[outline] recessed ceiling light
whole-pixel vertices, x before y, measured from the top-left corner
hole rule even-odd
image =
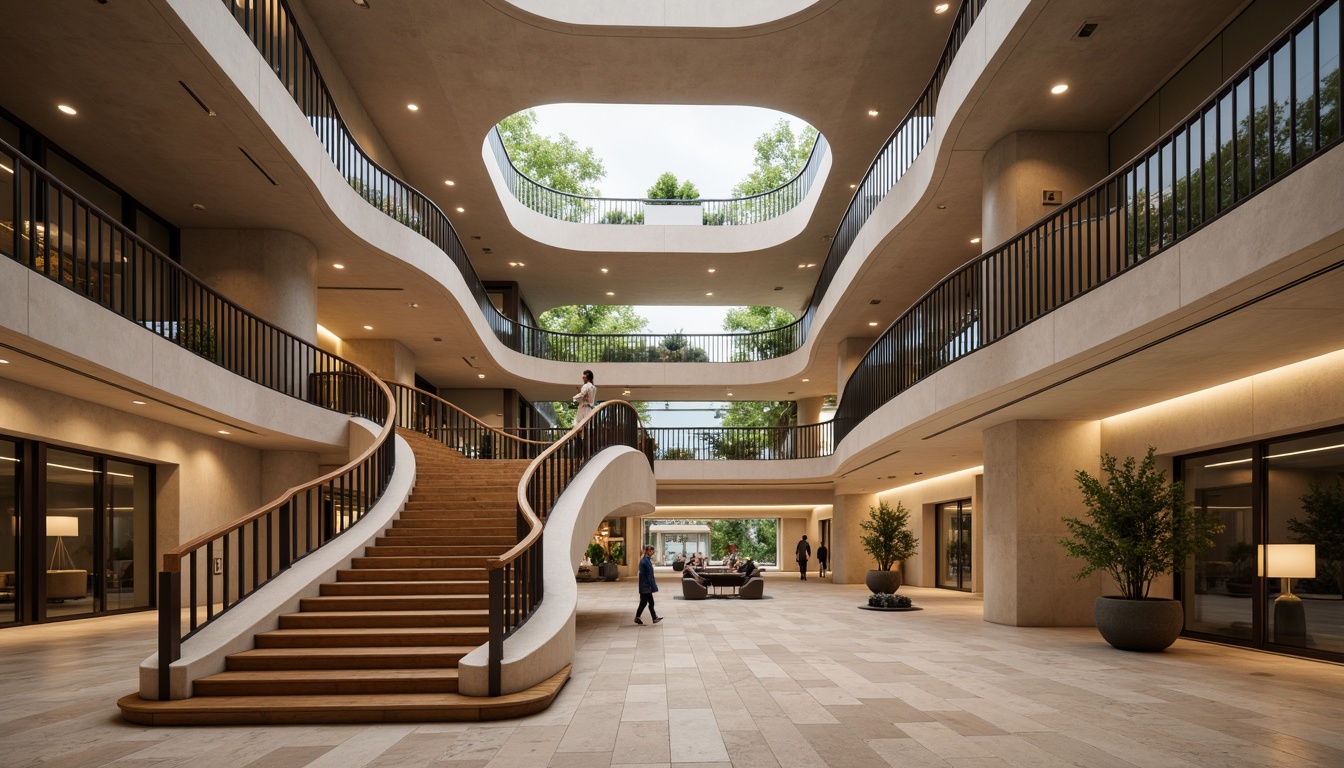
[[[77,110],[70,106],[63,104],[58,105],[58,110],[68,115],[77,115]]]
[[[230,433],[230,432],[226,430],[217,430],[218,434],[227,435],[231,434]]]
[[[1069,86],[1066,84],[1061,83],[1054,86],[1050,90],[1051,93],[1057,95],[1062,94],[1068,90]]]
[[[939,204],[935,207],[939,210],[945,210],[947,206],[945,205],[947,204]]]
[[[799,264],[798,267],[800,269],[806,268],[806,264]]]
[[[461,213],[465,212],[465,208],[463,207],[456,207],[456,211],[460,213]]]
[[[878,324],[878,322],[869,322],[868,325],[871,326],[877,326]]]
[[[198,203],[193,203],[192,206],[193,209],[202,211],[205,210],[205,205]]]
[[[857,184],[851,183],[849,186],[849,188],[854,189],[857,187]]]
[[[408,110],[413,111],[418,111],[419,109],[418,104],[411,103],[407,105]]]
[[[419,308],[419,304],[414,302],[411,302],[407,304],[407,306],[413,309]]]
[[[871,117],[875,117],[879,115],[879,111],[875,109],[870,109],[867,114]]]
[[[367,10],[370,9],[369,0],[353,0],[356,5]]]
[[[804,378],[800,380],[805,383],[810,381],[810,379],[806,378]]]
[[[373,330],[373,326],[369,325],[365,325],[362,327],[366,330]]]
[[[9,361],[4,359],[0,359],[0,364],[9,364]]]
[[[631,392],[630,390],[624,390],[622,394],[624,395],[622,396],[628,396],[632,393]]]
[[[146,403],[145,401],[137,400],[133,400],[132,403],[138,405],[145,405]]]
[[[728,397],[732,397],[733,395],[733,393],[732,392],[728,392],[727,395]]]
[[[611,291],[605,293],[608,296],[614,296],[614,292],[609,292]]]
[[[452,180],[445,180],[445,185],[450,186],[455,186],[455,182]]]
[[[981,238],[979,237],[975,237],[970,240],[970,243],[975,244],[977,244],[981,242]]]
[[[516,267],[520,265],[520,263],[518,262],[508,262],[509,267]]]
[[[937,14],[941,14],[945,12],[949,9],[950,5],[947,3],[940,3],[934,6],[934,12]]]
[[[711,292],[708,292],[704,295],[708,296],[712,296],[715,295]]]
[[[600,272],[601,271],[604,274],[608,273],[608,268],[601,268]]]
[[[345,265],[338,263],[334,263],[332,267],[339,270],[345,269]]]
[[[710,273],[715,273],[717,269],[713,268],[709,268],[707,271]]]
[[[478,374],[478,378],[483,379],[485,378],[485,374],[481,373],[482,374]]]

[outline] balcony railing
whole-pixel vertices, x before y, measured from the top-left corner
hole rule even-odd
[[[675,200],[663,200],[643,198],[613,198],[579,195],[550,188],[526,175],[514,165],[498,129],[493,127],[487,138],[500,172],[511,194],[527,208],[554,219],[581,224],[639,225],[646,224],[646,208],[650,206],[685,205],[701,205],[701,224],[707,226],[732,226],[758,223],[783,215],[801,203],[809,194],[828,146],[823,136],[818,135],[804,167],[791,179],[775,189],[742,198]]]
[[[648,339],[637,335],[588,344],[566,341],[562,335],[519,323],[502,315],[491,302],[447,216],[432,201],[374,161],[355,141],[336,105],[285,0],[220,0],[256,47],[312,125],[333,163],[358,193],[374,207],[435,243],[458,269],[493,332],[507,347],[536,357],[599,363],[614,349],[648,350]],[[831,279],[862,224],[917,156],[931,133],[934,107],[946,72],[986,0],[964,0],[953,24],[951,35],[928,87],[873,162],[838,229],[806,313],[793,324],[757,334],[721,334],[722,340],[706,340],[704,358],[696,357],[694,362],[759,360],[788,354],[800,348]],[[703,217],[708,224],[750,223],[778,215],[806,197],[826,145],[820,136],[805,170],[783,187],[751,198],[721,201],[693,201],[710,205]],[[561,202],[537,191],[536,208],[558,218],[589,216],[581,201]],[[611,223],[620,218],[633,219],[638,211],[615,206],[608,208],[594,207],[592,215]],[[710,354],[710,348],[742,344],[757,351],[743,356]],[[498,157],[504,148],[492,131],[491,140]],[[512,190],[524,189],[514,181]]]

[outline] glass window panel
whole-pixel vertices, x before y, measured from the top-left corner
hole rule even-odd
[[[1236,154],[1234,172],[1236,176],[1235,195],[1238,200],[1250,194],[1252,175],[1251,150],[1251,137],[1253,133],[1252,118],[1251,85],[1249,78],[1239,83],[1235,90],[1235,125],[1236,133],[1234,143]]]
[[[15,157],[6,150],[0,149],[0,251],[11,256],[16,255],[15,232],[16,209],[14,191],[14,175],[17,164]]]
[[[1262,554],[1267,581],[1266,640],[1278,644],[1334,652],[1344,652],[1344,600],[1340,599],[1344,580],[1344,430],[1309,437],[1269,443],[1265,454],[1267,546]]]
[[[151,473],[147,466],[108,460],[106,468],[106,479],[109,489],[109,506],[104,527],[106,550],[104,557],[105,574],[106,611],[149,606],[153,573],[153,543],[150,500],[152,496]]]
[[[1273,105],[1271,117],[1272,121],[1273,143],[1272,171],[1275,176],[1282,175],[1291,165],[1292,110],[1293,106],[1291,95],[1291,46],[1286,44],[1273,54],[1273,75],[1271,99]]]
[[[1294,85],[1296,105],[1295,142],[1295,160],[1300,163],[1315,152],[1315,77],[1314,73],[1315,51],[1312,28],[1308,27],[1294,37],[1295,61],[1295,74]]]
[[[56,449],[48,449],[46,475],[45,543],[46,617],[58,617],[90,613],[96,610],[90,576],[95,572],[95,511],[98,507],[95,461],[92,457]]]
[[[1252,176],[1253,186],[1258,189],[1269,181],[1272,155],[1270,102],[1269,101],[1269,64],[1266,60],[1254,70],[1252,77],[1252,112],[1251,138]]]
[[[1229,207],[1234,200],[1234,136],[1233,97],[1230,92],[1222,97],[1218,105],[1218,126],[1219,182],[1220,186],[1219,203],[1219,210]]]
[[[114,219],[119,220],[121,214],[122,198],[119,193],[81,170],[55,151],[47,153],[46,167],[56,178]]]
[[[1215,537],[1213,549],[1195,557],[1193,563],[1188,565],[1182,582],[1182,596],[1185,606],[1185,626],[1186,630],[1244,640],[1252,639],[1252,599],[1255,570],[1252,510],[1252,456],[1250,447],[1186,459],[1181,474],[1190,504],[1215,516],[1224,526],[1223,532]]]
[[[1340,71],[1340,3],[1334,3],[1319,16],[1319,85],[1321,106],[1320,127],[1320,140],[1322,147],[1338,139],[1341,133],[1341,117],[1340,108],[1341,94]]]
[[[0,440],[0,624],[18,620],[19,596],[18,588],[19,552],[18,545],[19,497],[18,481],[20,465],[19,444],[13,441]]]

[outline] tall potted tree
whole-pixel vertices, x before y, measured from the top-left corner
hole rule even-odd
[[[1222,525],[1212,516],[1188,506],[1182,482],[1168,483],[1166,473],[1155,467],[1154,448],[1150,447],[1141,463],[1128,456],[1122,464],[1109,454],[1101,456],[1101,467],[1107,478],[1104,482],[1079,469],[1075,476],[1087,510],[1088,519],[1062,518],[1072,537],[1059,540],[1069,555],[1086,562],[1077,575],[1080,580],[1099,570],[1112,576],[1122,595],[1098,597],[1095,606],[1095,623],[1102,637],[1118,649],[1141,651],[1162,651],[1174,642],[1183,627],[1183,607],[1178,600],[1149,597],[1152,581],[1158,576],[1183,570],[1188,558],[1213,546],[1212,536],[1222,531]]]
[[[909,513],[899,501],[894,511],[884,500],[876,507],[870,507],[869,519],[859,524],[865,533],[860,540],[865,551],[874,558],[878,567],[874,570],[869,570],[866,579],[866,585],[875,594],[894,594],[902,583],[900,569],[893,570],[893,565],[903,561],[913,555],[917,551],[918,540],[907,528]]]

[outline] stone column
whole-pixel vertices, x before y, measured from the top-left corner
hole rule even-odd
[[[1079,582],[1074,577],[1083,563],[1068,557],[1058,542],[1068,533],[1060,518],[1083,514],[1082,498],[1073,475],[1079,468],[1097,475],[1100,464],[1100,421],[1012,421],[992,427],[984,432],[983,506],[975,512],[983,528],[984,620],[1014,626],[1092,626],[1093,605],[1104,584],[1099,574]]]
[[[278,230],[182,230],[182,262],[184,267],[214,289],[252,313],[310,343],[316,343],[317,299],[315,282],[317,249],[310,241],[294,233]]]
[[[859,541],[862,531],[859,526],[867,517],[870,506],[875,506],[878,502],[876,494],[845,494],[835,496],[833,508],[830,551],[832,579],[834,583],[864,583],[868,571],[876,565],[863,549]]]
[[[1005,135],[989,149],[983,160],[982,249],[988,251],[1060,207],[1042,203],[1042,190],[1056,190],[1062,192],[1061,202],[1071,200],[1108,174],[1108,138],[1104,133],[1080,133],[1024,131]]]

